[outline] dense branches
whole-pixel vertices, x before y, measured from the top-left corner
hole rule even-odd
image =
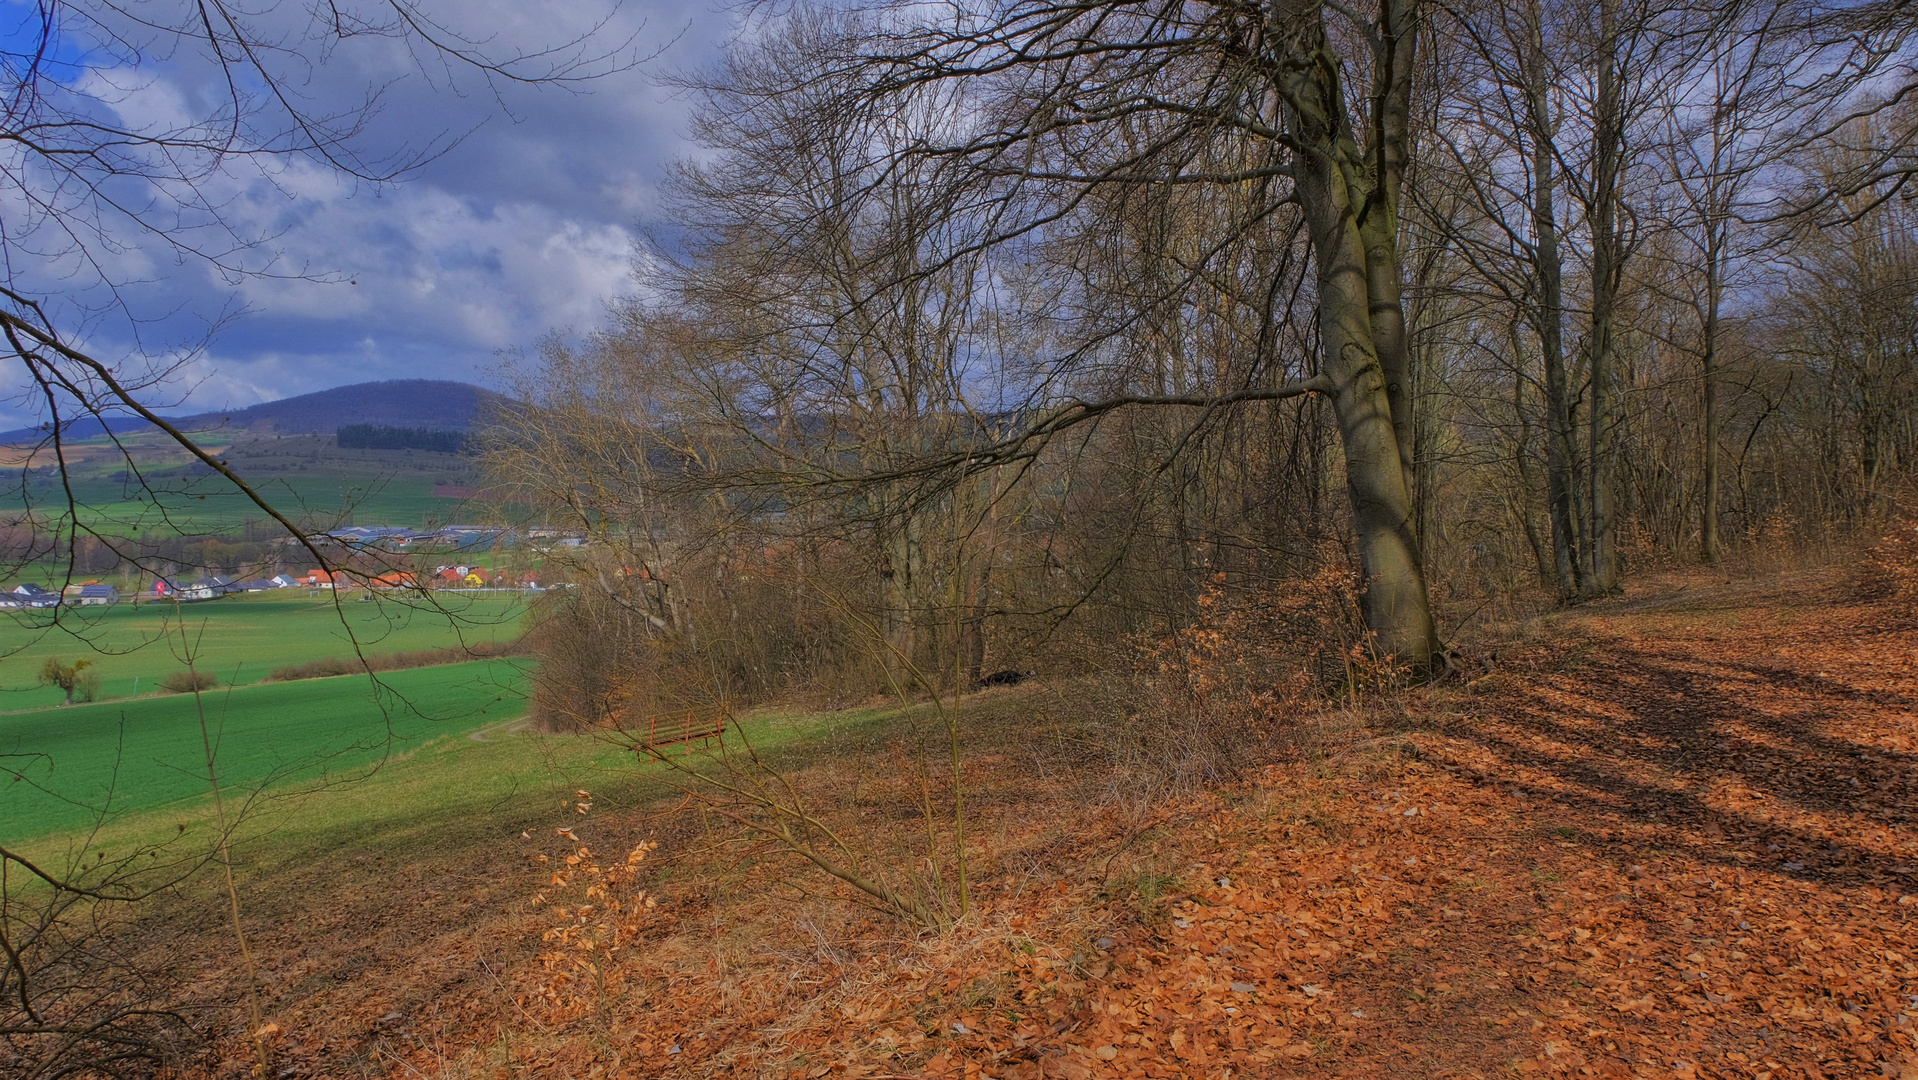
[[[961,9],[894,4],[773,16],[716,70],[680,81],[703,101],[693,128],[709,153],[679,170],[667,224],[641,267],[641,300],[583,352],[552,351],[494,464],[652,576],[601,591],[647,609],[638,637],[714,642],[707,601],[734,611],[741,581],[776,576],[815,628],[857,609],[875,630],[878,671],[941,671],[940,650],[958,650],[974,672],[991,635],[1066,615],[1126,628],[1185,610],[1212,575],[1283,579],[1311,568],[1337,536],[1362,575],[1367,622],[1381,650],[1428,672],[1443,667],[1425,565],[1436,559],[1451,593],[1509,587],[1521,565],[1562,599],[1607,596],[1637,559],[1685,550],[1709,558],[1801,500],[1804,486],[1781,478],[1756,499],[1752,472],[1772,440],[1810,437],[1786,406],[1792,379],[1815,371],[1856,436],[1838,456],[1871,492],[1898,455],[1899,347],[1820,344],[1819,362],[1760,358],[1751,342],[1768,300],[1803,292],[1806,271],[1867,256],[1796,225],[1839,216],[1884,239],[1868,258],[1896,261],[1893,158],[1904,135],[1896,85],[1908,48],[1885,12],[1836,12],[1775,0],[1706,11],[1674,0],[1545,5],[1048,3],[1013,0]],[[793,673],[850,644],[814,634],[773,649]],[[1872,18],[1874,30],[1853,40],[1832,35],[1844,18]]]

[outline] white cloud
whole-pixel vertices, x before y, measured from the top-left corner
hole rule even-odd
[[[484,380],[497,352],[530,346],[547,331],[583,331],[601,323],[608,300],[633,289],[634,222],[654,211],[667,160],[684,150],[679,133],[688,102],[653,85],[652,71],[701,63],[733,27],[731,10],[682,0],[641,0],[623,7],[602,42],[619,42],[646,20],[634,47],[642,53],[677,37],[677,44],[649,68],[615,74],[578,92],[505,86],[505,110],[471,70],[422,64],[390,42],[370,40],[337,50],[299,86],[311,102],[350,101],[370,87],[386,87],[382,112],[373,119],[371,151],[432,145],[451,133],[462,141],[407,180],[384,188],[355,183],[308,159],[281,160],[260,171],[238,162],[230,174],[208,178],[203,190],[238,235],[268,238],[246,261],[272,267],[269,275],[229,281],[213,266],[180,261],[155,237],[126,233],[106,253],[102,270],[134,284],[123,291],[147,348],[163,353],[200,342],[206,325],[236,302],[245,309],[170,385],[191,397],[176,410],[238,406],[356,381],[414,376]],[[209,71],[181,62],[132,76],[100,71],[85,76],[97,101],[130,125],[167,128],[189,121],[222,90]],[[444,0],[442,13],[471,37],[497,46],[549,44],[589,28],[595,5],[559,0]],[[138,355],[131,322],[86,328],[104,355]],[[77,278],[43,274],[49,294],[75,290]],[[272,18],[304,18],[303,5],[280,5]]]
[[[257,184],[236,207],[262,226],[282,229],[274,242],[283,272],[324,272],[330,280],[262,276],[240,282],[239,295],[252,315],[278,319],[310,319],[376,335],[433,336],[459,347],[490,350],[526,343],[552,327],[587,325],[599,321],[606,301],[623,289],[628,277],[635,237],[623,224],[571,216],[559,207],[524,201],[484,204],[433,185],[415,184],[373,194],[340,189],[287,206],[284,195]]]

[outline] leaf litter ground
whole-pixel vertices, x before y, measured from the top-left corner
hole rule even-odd
[[[1082,775],[1010,754],[976,754],[978,913],[952,933],[918,935],[826,896],[798,896],[720,857],[663,861],[645,938],[590,979],[560,980],[537,959],[550,914],[525,906],[543,872],[490,851],[473,854],[457,873],[386,875],[377,889],[350,873],[297,881],[290,901],[311,919],[270,918],[255,933],[269,966],[276,1071],[282,1075],[919,1077],[1664,1076],[1917,1078],[1918,771],[1918,615],[1893,603],[1858,599],[1833,573],[1734,583],[1675,577],[1481,645],[1492,673],[1329,724],[1245,781],[1138,809]],[[664,857],[698,839],[669,820],[611,811],[577,834],[609,851],[654,835]],[[244,1072],[247,1048],[233,1039],[205,1071]],[[1007,691],[994,707],[1018,720],[1036,699]]]

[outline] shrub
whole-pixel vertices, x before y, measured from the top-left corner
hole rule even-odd
[[[1125,740],[1137,763],[1180,783],[1230,778],[1293,725],[1335,701],[1350,701],[1391,690],[1403,681],[1390,657],[1375,656],[1360,608],[1361,582],[1356,573],[1333,564],[1313,576],[1244,592],[1228,592],[1222,579],[1215,579],[1198,599],[1198,618],[1173,634],[1137,639]]]
[[[212,673],[183,669],[172,673],[160,680],[160,686],[165,690],[176,693],[184,693],[208,690],[218,685],[218,680]]]
[[[62,690],[65,695],[65,703],[70,705],[76,701],[92,701],[97,694],[99,683],[98,673],[87,670],[91,667],[91,659],[81,658],[67,664],[56,657],[46,657],[38,677],[40,685],[50,685]]]
[[[466,662],[471,660],[518,655],[525,651],[519,641],[501,643],[480,642],[469,646],[383,654],[364,657],[330,657],[304,663],[284,666],[272,670],[265,681],[291,681],[375,672],[401,670]]]
[[[1866,553],[1862,570],[1862,584],[1866,592],[1899,600],[1918,601],[1918,521],[1901,518],[1894,522],[1883,538]]]
[[[637,885],[643,861],[659,844],[648,840],[634,847],[621,862],[602,865],[589,848],[583,845],[555,866],[547,887],[534,896],[532,906],[550,905],[553,925],[541,935],[549,950],[539,956],[545,980],[534,989],[534,999],[546,1001],[557,1019],[572,1019],[593,1009],[605,1021],[610,1005],[632,972],[622,961],[634,954],[633,946],[642,940],[657,900]],[[575,839],[571,829],[558,829],[559,836]],[[548,864],[548,856],[540,855],[537,861]]]

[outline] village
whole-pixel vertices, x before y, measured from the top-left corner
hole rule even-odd
[[[331,593],[404,590],[542,592],[548,587],[548,575],[541,569],[483,565],[477,558],[425,566],[430,557],[471,553],[497,563],[501,554],[520,547],[536,557],[557,548],[578,548],[585,543],[581,537],[547,529],[511,530],[462,525],[425,529],[384,526],[351,526],[279,542],[281,564],[297,563],[297,556],[316,548],[325,554],[332,568],[314,567],[301,572],[211,573],[197,576],[165,575],[116,582],[100,577],[81,578],[56,589],[35,582],[19,583],[0,593],[0,610],[108,607],[123,603],[200,603],[236,595],[294,589]]]

